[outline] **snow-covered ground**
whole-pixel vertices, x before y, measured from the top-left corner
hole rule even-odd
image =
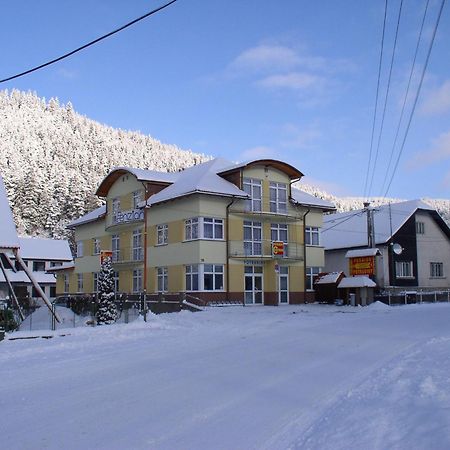
[[[305,305],[294,307],[239,307],[217,308],[194,314],[189,312],[151,317],[149,322],[57,330],[53,339],[8,340],[0,343],[0,436],[1,448],[16,449],[346,449],[449,449],[450,445],[450,304],[412,305],[392,308],[376,304],[366,308]],[[18,332],[8,337],[31,336],[36,332]]]

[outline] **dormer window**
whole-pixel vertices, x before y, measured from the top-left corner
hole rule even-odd
[[[246,210],[258,212],[262,211],[262,180],[251,178],[243,178],[243,191],[250,195],[250,199],[246,200]]]
[[[143,201],[143,192],[140,190],[133,192],[133,209],[137,209],[139,204]]]
[[[120,198],[118,197],[114,198],[113,197],[112,204],[112,212],[114,216],[118,214],[119,211],[120,213]]]
[[[287,214],[287,185],[284,183],[270,182],[270,211],[276,213]]]

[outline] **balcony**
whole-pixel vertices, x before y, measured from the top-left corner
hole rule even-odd
[[[280,254],[276,255],[277,251],[274,252],[273,241],[269,240],[264,240],[260,241],[228,241],[228,253],[231,258],[248,258],[271,259],[286,259],[297,260],[299,261],[304,259],[304,246],[295,242],[290,242],[284,243],[284,251]]]
[[[231,207],[229,211],[232,214],[236,214],[244,216],[248,216],[252,220],[257,220],[261,221],[268,220],[280,220],[292,222],[299,221],[303,219],[303,214],[293,214],[288,210],[284,212],[280,211],[255,211],[246,205],[243,205],[240,207],[237,205]]]
[[[144,260],[144,248],[142,247],[134,248],[131,247],[127,248],[121,248],[117,251],[112,252],[112,265],[123,264],[131,264],[142,263]]]
[[[114,214],[108,216],[107,221],[107,228],[122,225],[126,225],[144,221],[144,209],[131,209],[133,210],[118,211]]]

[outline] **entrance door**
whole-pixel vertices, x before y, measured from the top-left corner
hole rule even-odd
[[[278,279],[278,300],[279,304],[288,304],[289,302],[289,292],[288,271],[288,267],[286,266],[280,266],[279,268]]]
[[[263,304],[263,266],[245,266],[245,304],[251,305],[252,304]]]

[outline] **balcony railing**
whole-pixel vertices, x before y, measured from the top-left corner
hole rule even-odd
[[[239,258],[248,258],[283,259],[288,259],[303,260],[304,256],[304,246],[295,242],[288,242],[284,244],[283,254],[275,254],[280,252],[279,248],[274,251],[273,241],[269,240],[264,240],[260,241],[228,241],[228,251],[230,257]]]
[[[112,264],[129,263],[138,263],[144,261],[144,247],[139,247],[135,248],[129,247],[131,248],[122,248],[117,251],[112,251]]]

